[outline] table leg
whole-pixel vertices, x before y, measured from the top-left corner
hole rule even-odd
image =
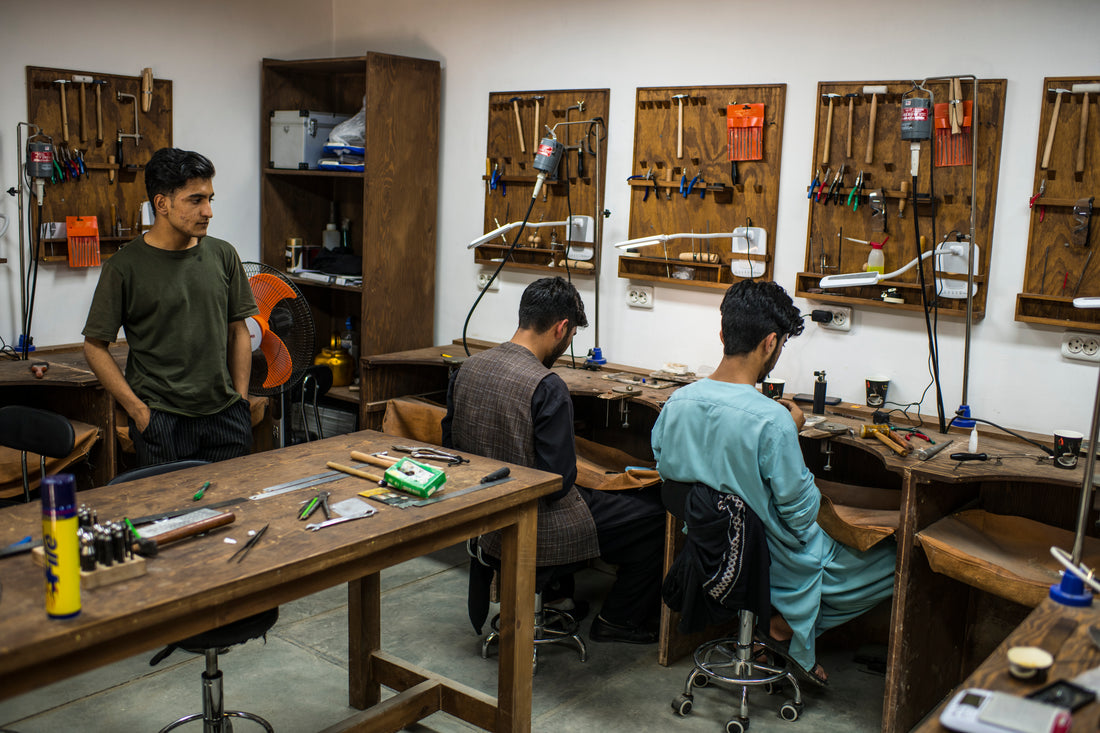
[[[372,676],[370,656],[380,649],[380,575],[376,573],[348,583],[349,697],[349,706],[362,710],[380,702],[381,686]]]
[[[516,523],[502,529],[502,552],[498,700],[497,731],[528,732],[531,727],[533,659],[534,649],[534,586],[536,515],[537,505],[533,502],[519,509]]]

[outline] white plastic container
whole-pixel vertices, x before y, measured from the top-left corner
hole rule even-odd
[[[270,113],[270,167],[282,169],[317,169],[319,160],[322,156],[322,148],[328,140],[329,133],[338,124],[348,119],[349,115],[303,110],[275,110]]]
[[[884,274],[885,264],[883,249],[883,243],[875,242],[870,242],[871,250],[868,256],[865,269],[868,272],[876,272],[880,274]]]

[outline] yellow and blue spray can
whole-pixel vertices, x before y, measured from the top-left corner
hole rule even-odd
[[[61,619],[74,617],[81,612],[80,581],[80,567],[77,510],[75,493],[75,477],[71,474],[58,474],[44,477],[41,484],[43,543],[45,566],[46,611],[50,618]]]

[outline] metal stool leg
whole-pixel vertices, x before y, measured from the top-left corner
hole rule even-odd
[[[158,733],[166,733],[189,722],[199,720],[203,721],[203,733],[232,733],[232,725],[229,718],[234,717],[250,720],[261,726],[268,733],[274,733],[272,726],[262,717],[242,711],[224,711],[223,676],[218,667],[218,649],[205,649],[206,668],[202,674],[203,686],[203,712],[188,715],[178,719],[161,729]]]

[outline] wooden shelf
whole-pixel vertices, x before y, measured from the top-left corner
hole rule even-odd
[[[362,292],[362,286],[353,286],[340,284],[319,282],[315,280],[300,277],[290,273],[285,273],[288,278],[300,287],[308,287],[321,288],[356,293],[358,294]]]
[[[357,171],[328,170],[320,169],[286,169],[272,168],[268,167],[263,171],[266,175],[283,176],[303,176],[325,178],[334,178],[357,179],[362,180],[366,178],[366,173]]]
[[[1017,296],[1015,321],[1092,331],[1100,331],[1100,309],[1077,309],[1072,305],[1073,297],[1067,296],[1062,297],[1020,292]]]

